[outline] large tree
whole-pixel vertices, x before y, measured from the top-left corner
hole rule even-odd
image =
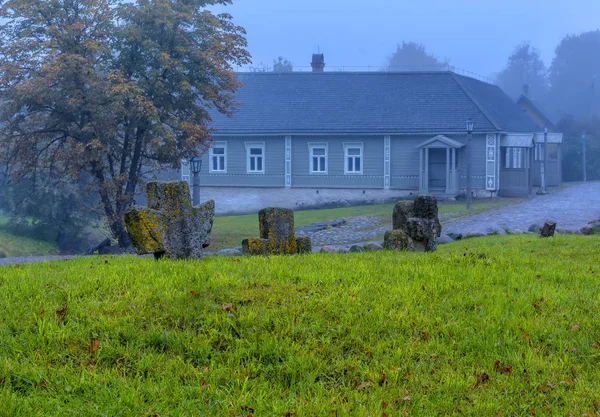
[[[438,71],[447,69],[448,65],[448,61],[441,61],[434,56],[426,52],[424,45],[413,42],[402,42],[402,45],[398,44],[396,50],[388,59],[387,66],[387,70],[392,71]]]
[[[113,234],[123,247],[129,243],[123,220],[124,212],[132,203],[136,188],[142,180],[142,170],[149,167],[177,167],[181,160],[208,146],[211,137],[210,124],[210,109],[228,114],[234,109],[233,93],[239,85],[231,68],[249,63],[244,29],[233,24],[230,14],[212,14],[206,7],[217,4],[229,4],[231,0],[137,0],[129,2],[113,0],[0,0],[0,16],[6,20],[0,27],[0,100],[3,104],[0,115],[3,166],[14,182],[26,178],[34,182],[36,177],[47,176],[84,181],[98,197]]]
[[[533,47],[528,43],[523,43],[515,47],[508,59],[507,64],[504,70],[498,74],[497,79],[498,85],[511,97],[517,99],[523,91],[524,86],[527,85],[529,90],[528,95],[539,100],[546,95],[548,90],[547,75],[547,70],[545,65],[540,56],[539,50]]]
[[[555,55],[549,71],[549,79],[551,86],[551,99],[556,116],[562,117],[569,114],[579,118],[583,117],[590,118],[593,114],[598,115],[600,110],[600,74],[600,30],[579,34],[566,36],[556,48]]]

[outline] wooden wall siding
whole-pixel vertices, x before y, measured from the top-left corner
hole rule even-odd
[[[331,136],[292,136],[292,186],[302,186],[297,183],[296,179],[300,180],[304,176],[316,177],[318,181],[327,182],[326,178],[329,176],[334,177],[348,177],[357,175],[344,175],[344,143],[363,143],[363,176],[376,176],[381,177],[381,188],[383,188],[384,162],[384,136]],[[327,175],[319,174],[310,174],[309,167],[309,143],[328,143],[328,170]],[[349,185],[353,181],[347,181]],[[340,181],[344,178],[338,178]]]
[[[485,175],[481,175],[477,176],[473,175],[472,178],[472,188],[475,189],[485,189],[486,187],[486,177]],[[467,188],[467,179],[466,175],[461,175],[460,182],[460,186],[463,190]]]
[[[292,187],[303,188],[338,188],[342,189],[346,188],[369,189],[383,189],[384,176],[356,175],[301,175],[297,176],[293,176],[292,183]]]
[[[500,169],[500,186],[499,195],[503,197],[524,197],[529,196],[530,192],[529,179],[529,169]]]
[[[201,175],[200,182],[201,187],[209,186],[222,187],[285,187],[285,176],[282,172],[280,175],[260,174],[244,174],[236,175],[208,174]]]
[[[413,175],[411,176],[391,176],[391,189],[406,190],[412,190],[419,191],[419,175]]]
[[[215,142],[227,142],[227,172],[222,174],[214,173],[209,173],[209,152],[207,151],[202,157],[203,161],[202,168],[200,173],[202,186],[242,186],[265,187],[283,187],[285,184],[285,162],[284,158],[285,148],[285,136],[279,137],[216,137]],[[246,142],[264,142],[265,146],[264,166],[265,170],[265,174],[247,174],[247,165]]]
[[[401,180],[407,177],[417,177],[416,189],[418,189],[419,165],[419,150],[417,146],[431,137],[419,136],[414,137],[410,136],[391,136],[391,166],[392,188],[397,188],[402,189],[403,183]],[[415,187],[410,187],[409,190]]]

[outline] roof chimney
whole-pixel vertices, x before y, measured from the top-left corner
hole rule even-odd
[[[316,73],[320,73],[324,72],[325,63],[324,58],[324,54],[313,54],[312,57],[311,68],[312,66],[312,72]]]
[[[523,96],[528,97],[529,95],[529,84],[524,84],[523,87],[523,93],[522,91]]]

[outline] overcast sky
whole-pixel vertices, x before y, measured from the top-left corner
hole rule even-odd
[[[600,0],[323,0],[234,0],[234,4],[217,10],[223,10],[233,15],[235,23],[244,27],[248,33],[249,50],[256,65],[261,62],[271,65],[275,57],[284,56],[294,63],[296,67],[309,67],[312,53],[320,49],[325,55],[328,70],[343,67],[381,67],[399,42],[412,41],[423,43],[429,52],[440,58],[447,58],[452,65],[485,76],[490,76],[504,67],[508,56],[516,44],[528,41],[541,50],[544,61],[549,65],[553,57],[555,47],[565,35],[598,29],[600,25]]]

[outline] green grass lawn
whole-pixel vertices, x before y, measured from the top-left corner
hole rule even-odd
[[[230,248],[240,246],[243,239],[259,236],[258,214],[226,216],[215,217],[210,251],[217,251],[224,248]],[[347,217],[368,216],[380,217],[382,224],[391,223],[392,211],[395,203],[359,206],[331,209],[303,210],[295,212],[295,226],[301,226],[332,219]],[[448,214],[454,217],[480,213],[488,210],[513,204],[523,201],[522,199],[514,199],[503,198],[503,199],[475,200],[472,207],[468,212],[464,202],[440,202],[439,207],[440,214]]]
[[[560,236],[545,240],[529,235],[480,238],[443,245],[437,253],[423,254],[384,252],[283,257],[235,258],[212,257],[192,262],[128,258],[91,258],[34,265],[0,267],[0,416],[406,416],[514,416],[597,415],[600,398],[600,237]]]
[[[58,254],[58,249],[54,243],[44,241],[25,236],[18,236],[6,230],[6,227],[11,219],[7,216],[0,215],[0,257],[16,257],[34,255],[53,255]]]

